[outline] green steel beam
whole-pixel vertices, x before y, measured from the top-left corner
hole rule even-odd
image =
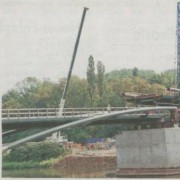
[[[84,118],[80,117],[72,117],[70,118],[49,118],[23,119],[18,119],[2,120],[2,129],[7,129],[5,130],[12,129],[28,129],[40,127],[54,127],[56,126],[65,124],[82,119]],[[117,117],[114,118],[110,117],[110,118],[108,117],[104,119],[104,122],[91,123],[91,125],[98,124],[112,124],[127,123],[131,123],[133,119],[133,121],[137,121],[141,120],[148,121],[154,121],[164,117],[164,114],[160,114],[144,115],[129,114],[127,115],[121,115]]]

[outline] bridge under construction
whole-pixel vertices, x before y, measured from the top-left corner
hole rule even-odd
[[[69,123],[74,122],[81,119],[92,117],[99,115],[107,115],[116,112],[120,112],[124,110],[138,109],[137,108],[117,107],[112,107],[110,112],[107,111],[107,108],[70,108],[64,109],[63,116],[59,117],[58,115],[58,109],[54,108],[24,109],[10,109],[2,110],[2,127],[4,131],[16,129],[16,130],[22,130],[40,127],[40,128],[47,127],[53,127]],[[143,126],[150,125],[153,127],[157,127],[158,125],[171,126],[170,124],[172,123],[171,119],[178,119],[173,111],[162,111],[153,110],[155,111],[138,112],[116,116],[110,117],[112,116],[105,116],[103,120],[95,122],[90,123],[89,125],[115,124],[128,124],[137,126],[139,125]]]
[[[30,141],[38,140],[40,138],[49,136],[53,133],[66,129],[81,126],[105,124],[115,124],[115,123],[132,125],[135,128],[131,131],[124,132],[116,136],[117,160],[118,173],[120,174],[138,171],[137,173],[143,170],[146,173],[158,172],[153,169],[169,170],[174,169],[179,171],[180,165],[180,135],[179,127],[180,119],[180,113],[179,109],[180,105],[180,39],[180,22],[178,19],[178,39],[177,70],[177,83],[176,94],[168,96],[149,94],[125,93],[124,95],[126,98],[127,102],[133,103],[138,106],[134,108],[121,107],[111,107],[111,111],[107,107],[101,108],[77,108],[65,109],[64,106],[66,94],[69,83],[74,62],[82,28],[87,9],[89,8],[84,8],[81,22],[76,42],[68,75],[67,80],[60,103],[60,108],[14,109],[2,109],[2,130],[8,130],[11,134],[18,130],[28,129],[36,127],[51,127],[48,129],[43,131],[21,139],[6,145],[2,147],[2,152],[6,152],[10,149],[18,146]],[[180,3],[178,3],[178,18],[180,18]],[[152,105],[155,107],[141,107],[145,105],[147,106]],[[4,135],[9,134],[6,131]]]
[[[173,117],[170,118],[170,122],[171,122],[174,124],[178,123],[175,118],[175,109],[176,111],[177,107],[147,107],[145,108],[138,108],[127,110],[122,110],[118,112],[114,112],[106,114],[100,115],[98,115],[91,117],[81,119],[74,122],[70,122],[63,125],[58,126],[33,135],[22,139],[10,144],[9,144],[3,148],[3,151],[7,151],[9,149],[13,147],[15,147],[26,142],[38,139],[42,137],[45,137],[57,131],[63,130],[64,129],[81,125],[86,125],[94,122],[98,122],[103,121],[107,118],[114,118],[118,119],[120,115],[122,115],[134,113],[139,113],[153,111],[165,111],[167,110],[174,113],[170,113],[171,115],[173,114]]]

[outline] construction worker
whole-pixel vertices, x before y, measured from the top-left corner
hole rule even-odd
[[[108,104],[107,109],[107,110],[110,114],[111,111],[111,107],[110,104]]]

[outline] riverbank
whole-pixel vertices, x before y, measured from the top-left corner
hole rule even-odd
[[[11,177],[38,178],[44,178],[42,177],[51,178],[104,178],[109,177],[107,178],[117,177],[116,152],[115,148],[110,148],[112,149],[104,150],[89,150],[91,151],[84,150],[84,151],[76,149],[73,149],[72,153],[67,155],[67,154],[61,158],[52,159],[47,161],[44,161],[44,165],[45,164],[49,166],[45,166],[33,168],[30,167],[25,169],[18,168],[12,169],[3,169],[2,173],[2,177]],[[176,178],[180,178],[180,175],[154,176],[149,175],[145,177],[153,178],[155,177]],[[132,175],[132,171],[131,174],[125,174],[124,175],[119,177],[128,178],[130,177],[137,178],[143,177],[136,174]],[[20,166],[23,166],[22,162]],[[27,164],[26,167],[28,166]]]
[[[15,161],[9,161],[5,160],[8,158],[4,158],[2,166],[2,169],[19,169],[38,168],[53,168],[58,169],[56,168],[67,169],[75,169],[75,171],[77,167],[80,169],[89,170],[89,168],[94,169],[100,169],[100,167],[105,169],[114,168],[116,167],[116,150],[114,146],[113,148],[104,150],[83,150],[76,148],[69,150],[65,153],[62,155],[58,157],[36,162],[35,160],[19,162]]]
[[[71,153],[71,150],[68,149],[59,144],[51,142],[45,141],[41,141],[43,142],[30,142],[22,146],[14,148],[14,149],[3,154],[2,159],[2,169],[19,169],[38,168],[47,168],[52,167],[52,165],[60,160],[66,155]]]
[[[116,156],[116,149],[117,148],[113,147],[112,148],[104,150],[85,150],[73,149],[72,154],[66,156],[61,160],[53,165],[53,168],[58,169],[74,170],[76,171],[79,169],[85,171],[102,169],[107,170],[112,169],[116,169],[117,165]]]
[[[54,164],[53,167],[54,168],[56,169],[76,171],[77,173],[78,169],[80,171],[84,171],[84,172],[92,170],[107,170],[116,169],[116,156],[84,156],[70,155],[72,156],[67,156],[65,157],[57,163]]]
[[[76,177],[106,177],[106,174],[112,171],[115,171],[116,167],[116,158],[115,147],[107,150],[85,150],[73,149],[71,153],[64,156],[58,159],[58,158],[45,161],[41,162],[41,166],[37,165],[33,168],[29,163],[29,167],[28,168],[28,163],[23,167],[23,163],[16,163],[14,167],[10,169],[10,165],[9,163],[9,168],[3,168],[2,175],[3,173],[3,177],[54,177],[67,177],[71,178]],[[11,167],[13,166],[11,163]],[[22,166],[23,168],[21,169]]]

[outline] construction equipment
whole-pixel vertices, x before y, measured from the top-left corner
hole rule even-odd
[[[167,88],[168,91],[179,92],[180,94],[180,89],[176,88],[173,88],[169,87],[171,88]]]
[[[86,13],[88,9],[89,8],[84,7],[84,10],[82,16],[80,25],[76,41],[74,48],[73,54],[72,56],[72,60],[70,66],[70,67],[67,78],[66,84],[61,98],[59,106],[59,111],[58,116],[62,116],[64,106],[65,102],[66,95],[70,80],[73,67],[77,51],[79,42],[82,29]]]

